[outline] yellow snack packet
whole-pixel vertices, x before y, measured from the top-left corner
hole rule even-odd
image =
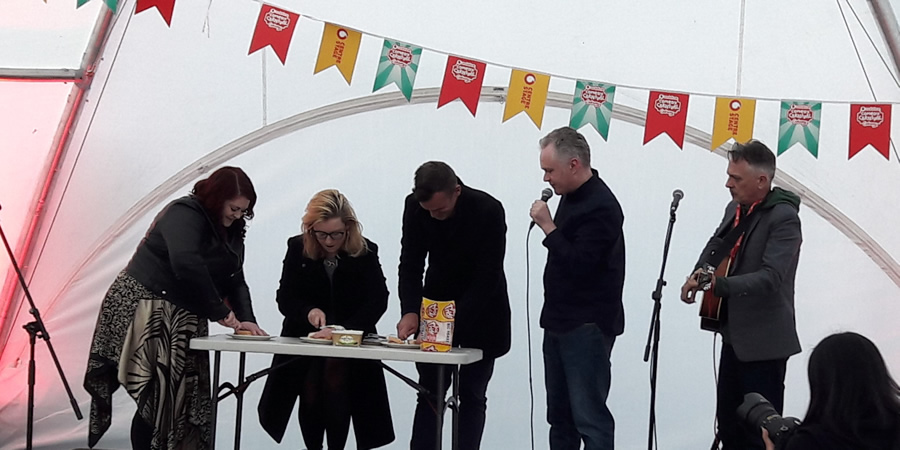
[[[419,334],[421,340],[420,347],[421,351],[447,352],[451,350],[455,316],[455,301],[436,301],[423,297],[420,315],[421,320]]]

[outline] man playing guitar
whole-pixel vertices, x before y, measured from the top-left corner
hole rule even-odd
[[[721,334],[723,341],[719,369],[717,396],[718,439],[722,441],[724,450],[765,449],[758,429],[751,429],[740,422],[735,412],[746,393],[756,392],[768,399],[780,413],[783,406],[785,376],[787,359],[801,350],[795,327],[794,306],[794,282],[802,239],[800,219],[798,215],[800,200],[797,194],[772,186],[775,170],[775,155],[761,142],[752,140],[744,144],[736,143],[728,153],[727,186],[733,198],[727,207],[722,221],[702,252],[693,272],[682,285],[681,300],[692,305],[698,292],[704,289],[707,303],[721,298],[721,304],[706,303],[701,310],[701,327]]]

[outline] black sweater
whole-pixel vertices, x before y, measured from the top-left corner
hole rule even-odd
[[[568,331],[587,323],[596,323],[604,333],[613,336],[622,334],[624,327],[624,315],[622,298],[625,270],[625,247],[622,227],[624,219],[622,210],[614,194],[593,170],[593,176],[573,192],[562,196],[554,218],[556,229],[546,236],[542,244],[549,250],[544,275],[545,300],[540,321],[541,326],[548,330],[558,332]]]

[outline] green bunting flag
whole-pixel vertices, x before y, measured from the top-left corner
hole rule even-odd
[[[576,85],[569,125],[576,130],[589,123],[596,129],[603,139],[607,140],[609,127],[613,110],[615,86],[591,81],[577,80]]]
[[[420,57],[422,53],[422,48],[401,42],[385,39],[378,65],[373,89],[373,93],[393,82],[405,96],[409,102],[413,90]]]
[[[104,0],[109,9],[115,14],[117,12],[117,8],[119,0]],[[89,2],[91,0],[77,0],[76,9],[79,8]]]
[[[782,101],[777,154],[780,155],[789,149],[793,144],[798,143],[806,148],[817,159],[821,110],[821,102],[792,102]]]

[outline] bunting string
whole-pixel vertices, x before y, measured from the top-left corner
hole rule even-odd
[[[696,91],[698,92],[675,90],[670,90],[667,92],[682,94],[686,94],[697,97],[715,98],[721,96],[721,94]],[[645,91],[650,91],[655,90],[658,88],[648,86],[623,83],[615,83],[616,87]],[[548,75],[552,78],[561,79],[572,81],[577,81],[584,78],[541,70],[540,73]],[[517,67],[484,59],[476,59],[492,67],[498,67],[506,69],[517,69]],[[310,15],[300,14],[300,20],[307,20],[324,24],[333,23],[326,20]],[[418,45],[419,48],[443,55],[450,56],[453,52],[431,47]],[[395,38],[388,37],[374,33],[360,30],[361,33],[366,36],[384,40],[394,40]],[[783,98],[779,97],[753,96],[755,100],[764,101],[781,102]],[[826,100],[822,103],[833,104],[851,104],[859,101],[854,100]],[[873,48],[882,60],[886,61],[883,55],[873,43]],[[796,100],[807,102],[820,101],[816,99],[810,99],[796,98]],[[261,0],[252,0],[260,4],[266,4]],[[900,81],[896,85],[900,90]]]
[[[373,93],[393,83],[410,102],[422,51],[427,50],[447,57],[437,108],[459,99],[475,117],[487,66],[511,70],[502,122],[524,112],[540,130],[551,78],[573,81],[575,85],[569,125],[577,129],[589,123],[606,141],[613,110],[615,90],[623,88],[649,93],[644,144],[664,133],[682,149],[689,97],[715,97],[710,149],[715,149],[731,140],[742,142],[752,139],[757,101],[780,102],[777,155],[781,155],[795,144],[805,147],[814,158],[818,158],[818,143],[823,101],[764,97],[742,97],[742,74],[745,28],[745,0],[741,0],[735,97],[693,92],[673,91],[663,92],[650,87],[594,81],[548,72],[537,71],[453,54],[444,50],[407,43],[297,13],[256,0],[261,6],[248,54],[270,47],[285,65],[295,28],[301,19],[324,24],[314,75],[335,66],[349,86],[352,82],[363,35],[384,40],[374,78]],[[835,0],[874,102],[828,101],[823,103],[850,105],[850,125],[848,158],[852,158],[867,146],[871,146],[889,160],[892,148],[896,160],[900,161],[890,135],[892,104],[879,101],[841,1]],[[169,27],[175,0],[138,0],[135,14],[155,7]],[[886,61],[848,0],[844,0],[884,65]],[[263,89],[263,121],[266,122],[265,79]],[[900,88],[897,78],[891,73],[895,85]],[[119,0],[104,0],[114,6]],[[263,58],[263,78],[267,74]],[[90,0],[75,0],[81,5]]]

